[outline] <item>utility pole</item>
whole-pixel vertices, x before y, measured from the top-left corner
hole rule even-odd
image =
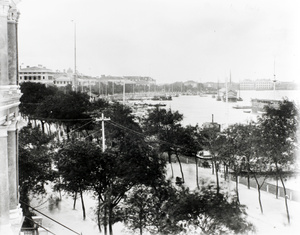
[[[96,121],[102,121],[102,152],[106,151],[105,150],[105,134],[104,123],[105,121],[109,121],[111,119],[109,118],[104,118],[104,115],[103,112],[101,118],[97,119],[99,118],[96,118]]]
[[[125,80],[123,80],[123,105],[125,105]]]

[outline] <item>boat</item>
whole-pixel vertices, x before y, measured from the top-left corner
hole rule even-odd
[[[223,91],[222,100],[225,102],[237,102],[237,92],[234,90],[231,89],[227,91],[227,99],[226,96],[226,91]]]
[[[246,106],[240,105],[236,105],[231,108],[238,109],[251,109],[252,107],[253,106],[248,106],[244,105]]]
[[[278,108],[280,100],[264,99],[253,99],[251,100],[252,106],[252,112],[255,113],[261,114],[265,113],[265,107],[268,106],[275,108]]]
[[[239,94],[237,100],[238,101],[243,101],[243,100],[240,95],[240,82],[239,84]]]
[[[221,97],[219,93],[219,81],[218,81],[217,94],[217,98],[216,99],[217,101],[221,101]]]

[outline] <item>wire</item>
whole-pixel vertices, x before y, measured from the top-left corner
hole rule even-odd
[[[39,120],[54,121],[81,121],[94,120],[93,118],[77,119],[64,119],[48,118],[38,117],[34,116],[30,116],[30,118]]]
[[[144,134],[131,129],[120,124],[110,120],[110,121],[107,122],[110,123],[110,124],[115,126],[121,129],[123,129],[127,131],[129,131],[133,133],[143,137],[145,138],[149,137]],[[167,141],[161,140],[157,141],[155,141],[149,142],[147,143],[163,143],[168,145],[171,146],[185,150],[194,151],[193,149],[188,148],[184,147],[171,143]]]
[[[27,219],[31,221],[35,224],[39,226],[37,227],[42,227],[44,229],[48,232],[52,234],[56,235],[56,234],[52,232],[40,224],[26,216],[25,215],[26,219]]]
[[[66,228],[74,233],[79,234],[77,235],[81,235],[81,234],[73,230],[65,225],[50,217],[36,209],[24,202],[20,200],[21,203],[27,206],[37,212],[41,214],[51,220],[62,226]]]

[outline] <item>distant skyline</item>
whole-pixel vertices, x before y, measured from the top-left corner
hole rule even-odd
[[[191,80],[198,82],[225,82],[231,71],[232,81],[237,82],[246,79],[272,79],[274,74],[274,60],[276,78],[281,81],[299,81],[300,67],[300,30],[297,24],[300,20],[298,1],[270,0],[154,0],[22,0],[18,5],[21,14],[19,20],[18,32],[19,40],[19,66],[35,66],[39,64],[53,70],[74,69],[74,26],[76,21],[76,48],[77,70],[81,73],[93,76],[109,75],[116,76],[149,76],[155,79],[159,83],[168,83]]]

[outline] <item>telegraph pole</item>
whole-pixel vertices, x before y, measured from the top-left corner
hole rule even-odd
[[[106,151],[105,150],[105,134],[104,123],[105,121],[109,121],[111,119],[109,118],[104,118],[104,115],[103,112],[101,118],[97,119],[99,118],[96,118],[96,121],[102,121],[102,152]]]

